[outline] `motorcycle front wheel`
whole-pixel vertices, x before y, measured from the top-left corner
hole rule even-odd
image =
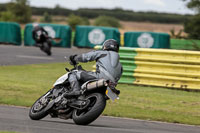
[[[104,109],[106,105],[106,101],[104,95],[100,93],[95,93],[88,95],[86,98],[86,100],[89,100],[89,102],[88,106],[84,109],[80,110],[76,109],[73,111],[73,113],[72,117],[74,122],[79,125],[87,125],[94,121],[95,120],[100,116]]]
[[[29,111],[29,117],[33,120],[39,120],[47,116],[48,114],[47,110],[46,112],[45,110],[45,106],[46,108],[50,100],[51,99],[47,97],[50,95],[50,91],[49,91],[46,93],[37,100],[36,101],[32,106]]]
[[[51,55],[51,44],[49,44],[46,42],[44,42],[42,47],[40,49],[43,51],[49,56]]]

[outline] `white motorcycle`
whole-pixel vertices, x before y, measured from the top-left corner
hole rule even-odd
[[[119,99],[118,94],[119,96],[120,91],[115,88],[116,84],[104,79],[94,79],[81,84],[81,94],[82,95],[69,98],[65,98],[64,94],[68,93],[73,90],[70,86],[69,82],[68,81],[69,74],[73,72],[74,71],[83,71],[82,67],[80,65],[74,64],[74,68],[70,70],[67,68],[65,68],[68,72],[62,76],[54,83],[54,87],[45,94],[38,99],[32,106],[30,109],[29,116],[32,120],[37,120],[41,119],[45,117],[49,114],[53,117],[57,117],[63,119],[73,119],[74,122],[79,125],[88,125],[99,117],[103,111],[106,105],[106,100],[112,99],[110,100],[114,101],[115,99]]]

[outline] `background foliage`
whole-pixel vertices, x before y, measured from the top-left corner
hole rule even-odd
[[[200,1],[198,0],[189,0],[188,4],[187,2],[187,7],[191,9],[196,11],[196,15],[187,20],[184,24],[184,30],[187,34],[188,32],[188,37],[194,39],[200,39],[200,33],[199,35],[200,27]],[[187,0],[182,0],[185,1]]]
[[[88,19],[84,17],[77,16],[77,15],[72,14],[68,17],[68,21],[67,19],[69,25],[70,25],[73,30],[75,30],[76,25],[90,25],[90,23]]]
[[[184,26],[184,30],[187,34],[188,32],[188,38],[199,39],[200,39],[200,14],[196,15],[192,18],[193,19],[186,21],[188,22],[185,22]]]
[[[99,26],[115,27],[117,28],[121,27],[121,26],[118,19],[115,18],[110,16],[99,16],[99,17],[95,19],[94,25]]]
[[[11,21],[21,23],[26,23],[31,21],[31,9],[29,5],[29,1],[27,0],[12,0],[10,3],[6,4],[3,5],[6,7],[0,6],[0,10],[2,11],[0,14],[0,20],[3,21]]]
[[[51,15],[48,14],[48,12],[45,12],[41,20],[41,22],[50,23],[52,22],[52,18]]]

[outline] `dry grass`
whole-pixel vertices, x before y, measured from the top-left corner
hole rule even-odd
[[[124,21],[120,21],[120,23],[122,26],[123,27],[119,29],[121,34],[124,34],[124,32],[133,31],[146,31],[159,32],[170,33],[170,30],[174,29],[176,33],[180,31],[182,28],[183,30],[183,25],[179,24],[162,24],[158,23],[144,22],[132,22]],[[54,22],[58,24],[67,24],[67,17],[63,16],[53,16],[53,22]],[[36,22],[40,22],[41,16],[32,16],[33,21]],[[94,19],[91,19],[90,22],[92,24],[94,23]]]
[[[146,31],[159,32],[170,33],[170,30],[174,29],[176,33],[177,32],[181,30],[182,28],[183,30],[183,25],[179,24],[162,24],[158,23],[144,22],[129,22],[121,21],[122,29],[120,29],[121,34],[122,33],[130,31]]]

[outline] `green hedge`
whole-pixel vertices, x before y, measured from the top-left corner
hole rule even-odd
[[[192,40],[178,39],[172,39],[170,40],[171,42],[170,48],[172,49],[176,49],[191,50],[200,50],[200,40]]]

